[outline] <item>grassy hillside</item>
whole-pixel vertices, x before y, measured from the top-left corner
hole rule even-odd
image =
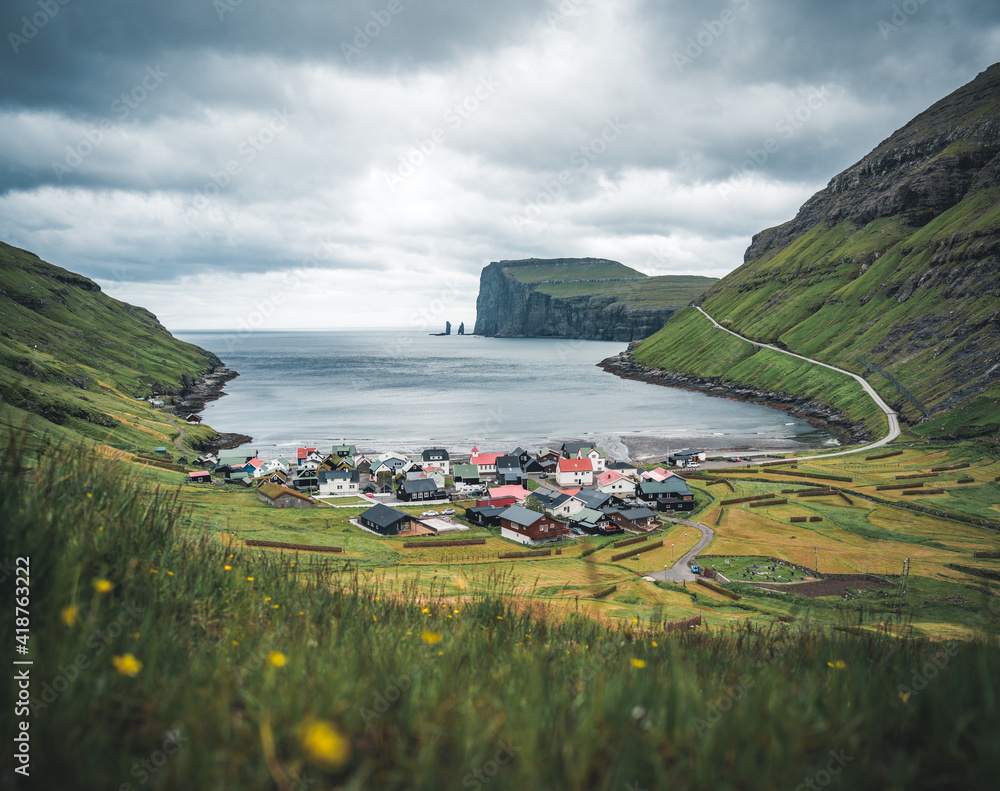
[[[35,434],[49,433],[58,437],[83,437],[119,448],[147,448],[163,444],[177,434],[163,413],[138,400],[151,395],[181,391],[201,374],[220,364],[214,354],[173,338],[149,311],[108,297],[93,281],[43,261],[31,253],[0,243],[0,391],[0,422],[8,427],[27,423]],[[194,436],[210,436],[210,428],[191,429]]]
[[[1000,67],[995,67],[926,111],[805,203],[794,220],[756,235],[743,265],[708,289],[697,301],[719,322],[749,338],[776,345],[866,376],[881,395],[926,436],[991,436],[1000,433],[1000,277],[1000,106],[994,98],[1000,87]],[[817,386],[791,372],[786,379],[766,370],[776,364],[770,352],[753,353],[745,344],[712,331],[690,314],[678,313],[634,355],[645,364],[744,381],[763,380],[772,388],[806,396],[817,392]],[[859,401],[849,394],[844,402],[847,412],[856,413]]]
[[[791,625],[764,630],[748,624],[724,631],[664,632],[661,617],[624,622],[616,629],[576,616],[558,619],[501,597],[518,581],[493,568],[469,576],[476,585],[443,595],[440,583],[406,588],[333,564],[185,539],[178,529],[185,514],[171,493],[88,454],[53,447],[36,470],[26,470],[17,438],[0,456],[0,556],[30,558],[29,714],[14,707],[14,685],[4,684],[0,706],[30,724],[33,787],[54,787],[72,776],[73,788],[418,788],[793,788],[812,779],[829,788],[991,788],[1000,764],[994,736],[1000,726],[996,686],[1000,657],[995,642],[900,640],[878,630],[855,634],[852,623],[830,632]],[[12,618],[6,618],[0,632],[7,645],[16,644]],[[10,740],[2,762],[8,772],[17,765]]]

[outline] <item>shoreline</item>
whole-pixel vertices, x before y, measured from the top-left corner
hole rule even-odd
[[[803,420],[816,428],[830,432],[844,445],[872,442],[872,438],[864,425],[852,420],[842,413],[817,401],[775,391],[764,391],[750,386],[713,377],[705,377],[653,368],[637,362],[632,358],[632,352],[637,344],[633,341],[624,352],[599,362],[598,367],[621,378],[640,381],[651,384],[695,391],[714,397],[757,404],[781,411],[793,417]]]
[[[226,367],[221,363],[199,377],[185,395],[176,397],[173,407],[174,413],[179,416],[183,413],[194,414],[202,412],[208,402],[216,400],[225,395],[224,388],[226,384],[239,376],[239,372]],[[210,451],[233,449],[252,441],[252,437],[243,434],[216,432],[216,437],[204,443],[201,450]]]

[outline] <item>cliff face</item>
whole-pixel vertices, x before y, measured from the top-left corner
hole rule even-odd
[[[541,260],[493,262],[482,270],[474,334],[497,337],[555,337],[623,341],[645,338],[660,329],[672,314],[714,281],[709,278],[651,278],[615,262],[598,259],[551,259]]]

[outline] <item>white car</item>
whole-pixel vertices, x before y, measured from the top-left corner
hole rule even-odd
[[[421,517],[430,517],[437,516],[438,512],[435,510],[429,510],[429,511],[422,512]]]
[[[440,513],[443,515],[454,515],[455,513],[455,509],[451,508],[449,508],[444,510]]]
[[[690,462],[686,464],[687,469],[688,468],[700,468],[700,464],[696,462]]]

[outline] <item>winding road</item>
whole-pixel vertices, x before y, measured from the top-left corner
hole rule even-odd
[[[694,307],[713,323],[715,328],[720,329],[758,348],[766,348],[801,359],[851,377],[857,381],[887,418],[889,430],[886,436],[872,443],[853,449],[821,454],[824,458],[858,453],[884,446],[898,437],[900,433],[897,413],[883,400],[869,383],[860,376],[840,368],[774,346],[749,339],[721,325],[698,305]],[[689,526],[699,530],[703,536],[695,546],[676,561],[671,568],[643,575],[662,581],[683,582],[696,580],[696,576],[690,569],[690,562],[702,552],[714,538],[714,530],[700,523],[686,520],[664,517],[666,521]]]
[[[887,418],[889,430],[886,436],[876,442],[854,449],[820,454],[824,457],[847,455],[866,451],[883,446],[899,437],[900,431],[897,413],[889,407],[868,382],[860,376],[851,372],[780,348],[776,346],[759,342],[745,337],[721,325],[699,306],[695,306],[698,311],[712,322],[716,329],[720,329],[756,347],[770,349],[829,369],[849,376],[857,381]]]

